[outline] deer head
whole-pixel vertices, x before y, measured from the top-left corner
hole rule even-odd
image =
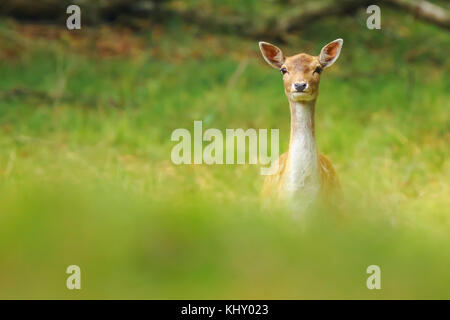
[[[339,56],[343,43],[343,39],[336,39],[322,48],[319,56],[312,56],[306,53],[302,53],[289,57],[285,57],[283,53],[278,47],[266,42],[259,42],[259,46],[263,56],[267,63],[273,67],[279,69],[283,76],[285,93],[289,100],[294,101],[309,101],[317,98],[320,79],[323,69],[330,67],[335,62]]]

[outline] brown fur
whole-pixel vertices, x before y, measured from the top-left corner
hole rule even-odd
[[[280,49],[268,43],[260,42],[260,48],[264,58],[272,67],[280,69],[283,73],[283,80],[285,93],[289,100],[291,108],[291,119],[296,116],[293,110],[293,101],[300,101],[312,108],[312,117],[310,129],[315,137],[314,118],[315,105],[319,90],[319,86],[321,75],[323,69],[332,65],[339,55],[342,44],[342,39],[337,39],[324,47],[319,56],[313,56],[303,53],[286,58]],[[286,190],[282,190],[288,171],[289,151],[280,156],[278,160],[278,169],[270,175],[266,176],[262,190],[262,196],[265,198],[273,196],[277,198],[283,198]],[[339,188],[339,181],[335,170],[331,162],[325,156],[318,152],[317,160],[320,177],[320,194],[329,194]],[[297,95],[293,83],[308,83],[307,88],[303,91],[301,95]],[[291,137],[296,130],[295,121],[291,121]],[[289,147],[291,150],[291,143]]]
[[[300,80],[308,82],[308,87],[305,91],[305,93],[310,93],[314,99],[317,97],[320,80],[320,74],[313,72],[317,67],[321,67],[318,56],[313,56],[303,53],[291,57],[287,57],[282,67],[287,67],[285,68],[289,71],[283,76],[283,80],[286,93],[292,93],[292,84]]]
[[[288,159],[288,152],[284,152],[278,159],[278,170],[271,175],[266,175],[261,193],[264,198],[271,197],[282,199],[284,193],[281,188],[283,179],[285,178],[286,170],[286,163]],[[339,178],[331,162],[327,157],[320,153],[318,155],[319,167],[321,179],[321,192],[323,196],[331,193],[340,188]]]

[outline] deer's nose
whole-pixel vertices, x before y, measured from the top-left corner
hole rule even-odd
[[[294,87],[297,92],[303,92],[307,87],[307,83],[305,82],[302,82],[298,83],[294,83]]]

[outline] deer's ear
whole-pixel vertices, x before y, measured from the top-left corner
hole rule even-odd
[[[259,42],[259,46],[263,56],[267,63],[273,67],[279,69],[281,68],[285,61],[285,57],[282,52],[279,48],[269,43],[265,42]]]
[[[326,68],[331,66],[338,58],[343,44],[343,40],[341,39],[336,39],[325,46],[323,47],[319,56],[319,61],[323,68]]]

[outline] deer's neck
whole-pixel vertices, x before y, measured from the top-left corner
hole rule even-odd
[[[306,102],[294,102],[290,101],[291,119],[291,124],[290,141],[288,154],[286,184],[287,191],[290,196],[294,196],[302,198],[313,198],[317,193],[320,187],[320,180],[318,164],[318,155],[315,138],[314,122],[315,100]]]

